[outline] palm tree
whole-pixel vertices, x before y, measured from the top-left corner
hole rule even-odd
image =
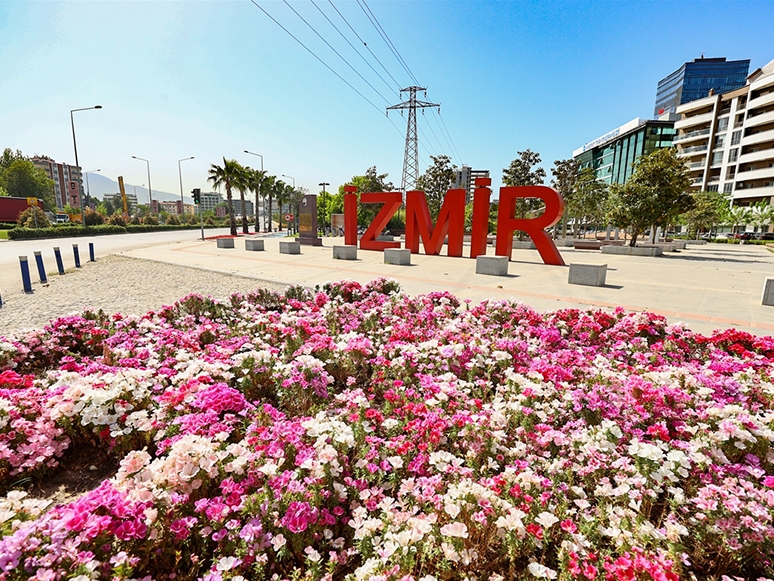
[[[266,172],[262,170],[256,170],[248,167],[246,168],[247,178],[247,188],[255,193],[255,229],[256,233],[260,231],[260,221],[258,212],[259,200],[263,197],[262,190],[263,183],[266,176]]]
[[[239,182],[244,171],[243,167],[235,160],[228,160],[224,157],[222,167],[212,164],[208,172],[209,176],[207,180],[212,182],[214,188],[219,188],[221,185],[225,187],[226,191],[230,222],[230,232],[232,236],[237,236],[237,228],[234,213],[232,193],[232,187],[236,187]]]
[[[240,194],[241,210],[241,218],[243,234],[249,234],[249,229],[246,212],[245,193],[249,188],[249,179],[250,169],[240,165],[240,171],[234,184]]]
[[[265,219],[265,231],[271,232],[272,226],[272,204],[274,196],[275,185],[277,180],[276,176],[269,175],[264,178],[262,185],[263,194],[268,200],[268,210]]]
[[[282,230],[282,221],[283,217],[282,212],[282,207],[285,202],[286,204],[287,197],[286,190],[289,186],[280,180],[276,180],[274,184],[273,191],[274,197],[277,201],[278,207],[278,214],[279,230]]]
[[[744,224],[746,225],[752,221],[752,216],[750,208],[743,206],[732,206],[727,210],[728,220],[732,226],[732,232],[738,232],[738,226]]]

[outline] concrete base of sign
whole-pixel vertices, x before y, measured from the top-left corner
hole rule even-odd
[[[507,276],[508,272],[508,267],[509,261],[507,257],[503,256],[490,256],[480,255],[476,257],[476,274],[492,275],[497,276]]]
[[[303,245],[319,246],[323,246],[323,242],[322,238],[316,237],[299,237],[294,240]]]
[[[264,251],[264,239],[246,238],[245,241],[245,250],[250,251]]]
[[[218,238],[216,242],[217,242],[217,248],[234,248],[235,246],[234,238]]]
[[[343,260],[357,260],[357,246],[351,245],[345,245],[343,246],[333,246],[333,258]]]
[[[605,285],[607,265],[575,264],[570,263],[568,282],[570,284],[583,285],[600,287]]]
[[[300,254],[300,243],[293,241],[280,241],[279,248],[280,254]]]
[[[558,238],[560,239],[555,239],[554,242],[557,247],[573,247],[575,241],[571,238]]]
[[[528,240],[524,241],[514,240],[512,243],[512,249],[537,249],[533,242]]]
[[[405,265],[411,265],[411,253],[409,249],[384,249],[384,264]]]
[[[672,242],[668,243],[657,243],[653,245],[657,246],[661,248],[663,252],[674,252],[678,249],[678,245]]]
[[[656,246],[636,246],[638,247],[605,245],[601,247],[601,252],[604,254],[611,254],[637,256],[650,256],[654,257],[663,255],[663,248]]]
[[[762,305],[769,306],[774,306],[774,278],[766,278],[763,290],[762,299]]]
[[[704,245],[708,242],[705,240],[686,240],[684,241],[686,244],[693,245]]]
[[[379,235],[376,237],[376,241],[383,242],[394,242],[396,238],[392,235]]]

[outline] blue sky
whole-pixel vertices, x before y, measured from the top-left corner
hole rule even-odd
[[[337,186],[374,165],[399,187],[402,173],[406,119],[393,112],[387,120],[383,108],[401,100],[394,82],[383,72],[387,85],[358,57],[309,0],[290,4],[382,94],[369,89],[282,1],[254,0],[374,103],[375,108],[337,78],[248,0],[179,2],[76,2],[4,0],[0,8],[0,146],[74,162],[69,110],[100,104],[104,109],[75,113],[79,158],[85,171],[100,168],[103,175],[138,185],[147,181],[145,163],[131,159],[132,154],[150,160],[153,189],[179,193],[178,159],[196,156],[182,164],[185,193],[196,186],[207,190],[206,171],[225,156],[259,168],[261,159],[242,153],[246,149],[263,154],[266,170],[316,192],[322,180]],[[539,151],[547,171],[555,159],[571,157],[572,150],[633,118],[651,116],[658,80],[699,55],[751,60],[751,71],[773,59],[774,1],[666,2],[585,1],[581,2],[368,1],[368,5],[432,102],[441,103],[441,115],[453,143],[448,143],[435,111],[420,115],[420,170],[429,164],[429,155],[448,154],[456,164],[491,170],[495,187],[503,170],[521,149]],[[402,87],[414,84],[355,1],[331,0]],[[356,44],[355,37],[327,0],[313,1]],[[377,71],[381,67],[364,51]]]

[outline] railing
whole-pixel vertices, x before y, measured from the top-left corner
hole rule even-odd
[[[703,145],[701,146],[696,146],[687,148],[682,151],[683,154],[698,152],[706,151],[709,147],[707,145]]]
[[[743,121],[737,121],[739,122],[735,122],[734,127],[735,128],[739,128],[743,126]]]
[[[699,161],[701,162],[696,162],[689,164],[688,168],[692,169],[696,169],[705,167],[705,161]]]
[[[694,137],[703,135],[707,135],[710,133],[710,129],[706,129],[702,130],[698,130],[694,131],[681,135],[676,136],[672,141],[678,141]]]

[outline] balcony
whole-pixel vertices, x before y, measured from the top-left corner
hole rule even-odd
[[[763,106],[767,105],[774,104],[774,91],[763,95],[749,101],[749,108],[752,109]]]
[[[706,166],[706,162],[707,161],[703,160],[699,162],[695,162],[688,164],[687,163],[687,167],[691,170],[694,170],[703,168]]]
[[[774,186],[763,186],[765,187],[742,188],[737,187],[734,191],[733,196],[733,200],[741,199],[770,197],[774,196]]]
[[[691,155],[696,153],[703,152],[707,151],[708,147],[707,145],[701,145],[699,146],[694,146],[683,149],[679,152],[684,155]]]
[[[704,129],[690,132],[681,135],[674,136],[673,143],[693,140],[705,136],[709,135],[711,129]]]
[[[758,126],[774,122],[774,110],[763,113],[757,114],[751,117],[749,115],[746,122],[746,127],[751,127]]]
[[[774,162],[774,147],[770,147],[756,152],[751,152],[744,154],[739,157],[739,163],[747,163],[760,161],[767,160],[771,160],[771,162]]]
[[[744,136],[741,143],[743,147],[744,146],[753,145],[774,140],[774,129],[770,130],[760,131],[756,134]]]
[[[710,112],[701,114],[690,117],[684,118],[678,121],[676,121],[674,126],[675,130],[679,130],[698,125],[711,123],[714,117],[714,113],[712,111]]]
[[[744,171],[738,171],[735,179],[738,181],[744,181],[764,179],[769,180],[774,180],[774,167],[758,167],[757,169]]]

